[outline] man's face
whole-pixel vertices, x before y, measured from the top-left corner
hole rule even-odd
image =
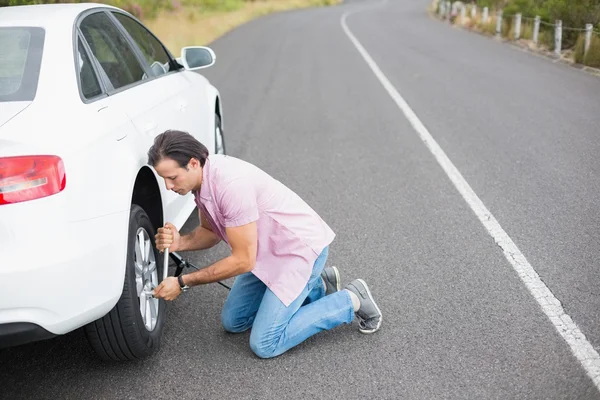
[[[163,158],[155,167],[157,172],[165,181],[166,188],[175,192],[182,196],[187,194],[192,190],[199,190],[202,176],[202,169],[198,160],[194,158],[191,159],[186,168],[181,168],[177,162],[169,158]]]

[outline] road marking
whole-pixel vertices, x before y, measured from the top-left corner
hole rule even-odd
[[[369,54],[348,28],[346,21],[348,16],[366,9],[362,8],[346,12],[342,16],[340,22],[344,31],[376,76],[411,124],[452,182],[498,246],[502,249],[503,253],[525,285],[559,333],[569,346],[598,390],[600,390],[600,356],[572,319],[564,310],[561,303],[552,293],[512,240],[473,190],[431,135],[427,129],[414,112],[383,73]],[[381,6],[386,4],[387,0],[377,4]]]

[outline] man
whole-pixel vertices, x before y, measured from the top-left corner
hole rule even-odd
[[[339,273],[336,267],[324,268],[328,253],[328,247],[335,235],[326,223],[294,192],[255,166],[231,156],[209,155],[207,148],[188,133],[177,131],[166,131],[158,136],[148,153],[148,162],[164,180],[167,188],[181,195],[193,192],[200,215],[200,224],[191,234],[181,235],[172,224],[168,223],[156,233],[156,246],[161,251],[168,247],[172,251],[208,249],[223,240],[231,247],[231,255],[203,269],[177,277],[169,277],[154,289],[154,297],[173,300],[190,287],[236,277],[222,311],[222,326],[229,332],[242,332],[251,328],[250,347],[258,357],[267,358],[278,356],[318,332],[331,329],[343,323],[350,323],[357,317],[360,333],[374,333],[381,327],[382,315],[365,282],[357,278],[341,291]]]

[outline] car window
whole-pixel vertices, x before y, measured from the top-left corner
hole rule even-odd
[[[150,66],[154,76],[158,76],[167,73],[170,68],[170,58],[160,41],[155,38],[145,27],[133,19],[121,13],[113,12],[114,15],[119,21],[131,36],[143,54],[149,66]]]
[[[87,99],[95,97],[102,94],[102,90],[86,50],[80,38],[78,40],[77,63],[80,83],[83,96]]]
[[[43,29],[31,27],[0,27],[0,102],[17,101],[32,101],[37,91],[45,35]]]
[[[107,15],[102,12],[89,15],[82,20],[80,28],[94,56],[98,61],[102,69],[112,84],[115,89],[117,89],[146,79],[145,71],[136,56],[132,48]]]

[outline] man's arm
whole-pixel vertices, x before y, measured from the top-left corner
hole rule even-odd
[[[189,286],[211,283],[233,277],[251,271],[254,267],[256,262],[257,244],[257,225],[255,221],[242,226],[226,228],[226,232],[229,243],[232,249],[232,254],[210,266],[200,270],[183,276],[183,283]]]
[[[212,231],[210,225],[201,211],[198,209],[201,224],[191,232],[185,235],[181,235],[178,251],[199,250],[207,249],[213,247],[221,241],[220,237]]]
[[[251,271],[254,267],[256,261],[257,243],[257,233],[256,222],[252,222],[238,227],[226,228],[227,237],[232,249],[232,255],[221,260],[210,266],[190,274],[182,275],[183,283],[190,286],[215,282],[245,273]],[[174,300],[181,292],[177,277],[166,277],[153,292],[154,297],[158,298],[162,298],[169,301]]]

